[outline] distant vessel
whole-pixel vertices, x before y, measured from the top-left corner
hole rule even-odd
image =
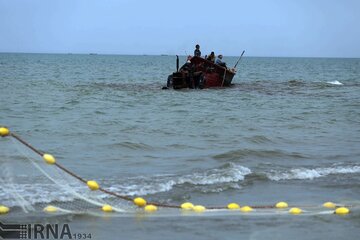
[[[230,87],[232,80],[236,73],[234,69],[228,69],[205,59],[197,56],[193,57],[179,69],[179,59],[177,55],[177,71],[168,76],[167,84],[167,88],[179,89],[188,88],[197,88],[204,89],[202,88],[221,87]]]

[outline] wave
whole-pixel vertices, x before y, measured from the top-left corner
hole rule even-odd
[[[334,174],[360,173],[360,166],[335,166],[337,167],[320,168],[308,169],[304,168],[292,169],[288,171],[275,171],[275,170],[268,173],[265,173],[267,177],[271,180],[277,181],[286,180],[311,180],[317,178],[323,177]]]
[[[298,86],[303,86],[307,83],[303,80],[297,79],[291,79],[293,80],[288,80],[288,82],[287,82],[289,86],[293,87]]]
[[[175,187],[189,184],[194,186],[221,185],[221,188],[216,188],[216,191],[221,191],[230,187],[235,188],[233,184],[244,180],[246,175],[251,174],[251,169],[231,163],[223,165],[219,168],[211,169],[204,171],[198,171],[185,175],[154,175],[146,177],[127,178],[122,180],[123,183],[118,184],[119,179],[113,180],[109,182],[105,181],[103,183],[104,188],[122,195],[133,196],[142,196],[170,191]],[[93,198],[101,201],[112,197],[103,193],[97,192],[89,192],[86,186],[79,183],[70,183],[64,184],[65,188],[60,188],[52,183],[21,183],[11,183],[13,191],[0,191],[0,198],[3,204],[10,206],[14,206],[18,204],[15,198],[19,196],[24,199],[27,205],[34,205],[40,203],[63,202],[72,202],[77,200],[80,195],[87,198]],[[0,185],[0,190],[5,190],[6,185]],[[104,186],[109,185],[109,187]]]
[[[235,160],[242,159],[247,157],[266,158],[264,159],[277,158],[287,158],[300,159],[307,158],[306,156],[302,155],[299,153],[292,152],[290,153],[279,150],[266,150],[246,149],[243,149],[239,150],[231,151],[221,154],[220,154],[213,156],[214,159],[221,160]],[[268,141],[268,139],[260,139],[260,141]]]
[[[207,185],[222,184],[239,182],[244,180],[246,175],[248,175],[252,173],[250,169],[242,166],[230,163],[223,166],[223,167],[216,169],[212,169],[202,172],[195,172],[191,174],[185,175],[163,175],[148,177],[144,177],[140,179],[131,179],[126,182],[137,182],[134,184],[127,184],[115,185],[111,187],[112,191],[120,192],[127,195],[132,196],[153,194],[162,192],[166,192],[172,190],[176,186],[187,184],[194,185]]]
[[[230,189],[235,189],[240,187],[239,182],[256,180],[269,181],[304,180],[311,180],[331,175],[360,173],[360,165],[346,166],[335,165],[323,168],[297,168],[285,170],[272,169],[261,172],[254,172],[249,168],[233,163],[227,163],[217,168],[200,171],[195,171],[189,174],[177,175],[167,174],[146,176],[130,178],[107,180],[101,181],[104,188],[122,195],[133,196],[143,196],[161,193],[168,192],[177,188],[195,191],[199,190],[205,193],[212,192],[221,192]],[[9,185],[1,184],[0,198],[4,204],[11,206],[18,204],[13,197],[17,195],[22,197],[30,206],[39,203],[62,202],[72,202],[77,200],[79,195],[89,198],[93,198],[99,200],[113,198],[106,194],[89,192],[86,186],[75,182],[67,182],[67,188],[60,188],[56,185],[43,182],[39,183],[17,182],[12,184],[12,189],[16,191],[16,195],[11,194],[5,189]]]
[[[267,143],[272,142],[272,140],[265,136],[261,135],[257,135],[250,137],[246,137],[244,138],[250,142],[258,144]]]
[[[37,203],[49,203],[55,201],[69,202],[75,200],[75,198],[73,195],[64,193],[63,191],[57,191],[59,190],[54,184],[38,183],[34,184],[18,183],[13,183],[12,185],[8,184],[4,186],[0,186],[1,191],[0,192],[0,198],[3,204],[10,206],[14,206],[18,205],[18,196],[21,196],[22,202],[29,206],[34,205]]]
[[[126,141],[123,142],[117,143],[116,143],[109,145],[112,147],[120,147],[129,149],[134,150],[149,150],[153,149],[153,147],[144,143],[138,143]]]
[[[328,84],[335,85],[342,85],[344,84],[336,80],[335,81],[331,81],[327,82]]]

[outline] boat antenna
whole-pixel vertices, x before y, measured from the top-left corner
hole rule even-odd
[[[235,65],[234,68],[236,68],[242,57],[245,52],[245,51],[244,49],[241,55]]]

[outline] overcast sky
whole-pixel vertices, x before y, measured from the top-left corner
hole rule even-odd
[[[80,53],[129,54],[179,54],[192,53],[196,43],[200,44],[203,54],[207,54],[211,51],[233,56],[240,55],[244,48],[249,56],[340,57],[360,57],[360,0],[217,0],[183,0],[179,1],[163,0],[0,0],[0,52]]]

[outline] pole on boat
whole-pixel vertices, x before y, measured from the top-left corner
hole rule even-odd
[[[234,68],[234,72],[236,68],[242,57],[245,52],[245,51],[244,49],[241,55],[234,66],[233,70]],[[222,87],[223,87],[226,75],[226,71],[227,71],[225,68],[223,79],[221,86]]]
[[[225,68],[222,82],[221,87],[223,87],[226,75],[226,71],[227,71]]]
[[[178,73],[179,67],[179,58],[177,54],[176,57],[176,69]]]
[[[242,57],[245,52],[245,50],[244,50],[236,63],[234,67],[235,68],[236,68]]]

